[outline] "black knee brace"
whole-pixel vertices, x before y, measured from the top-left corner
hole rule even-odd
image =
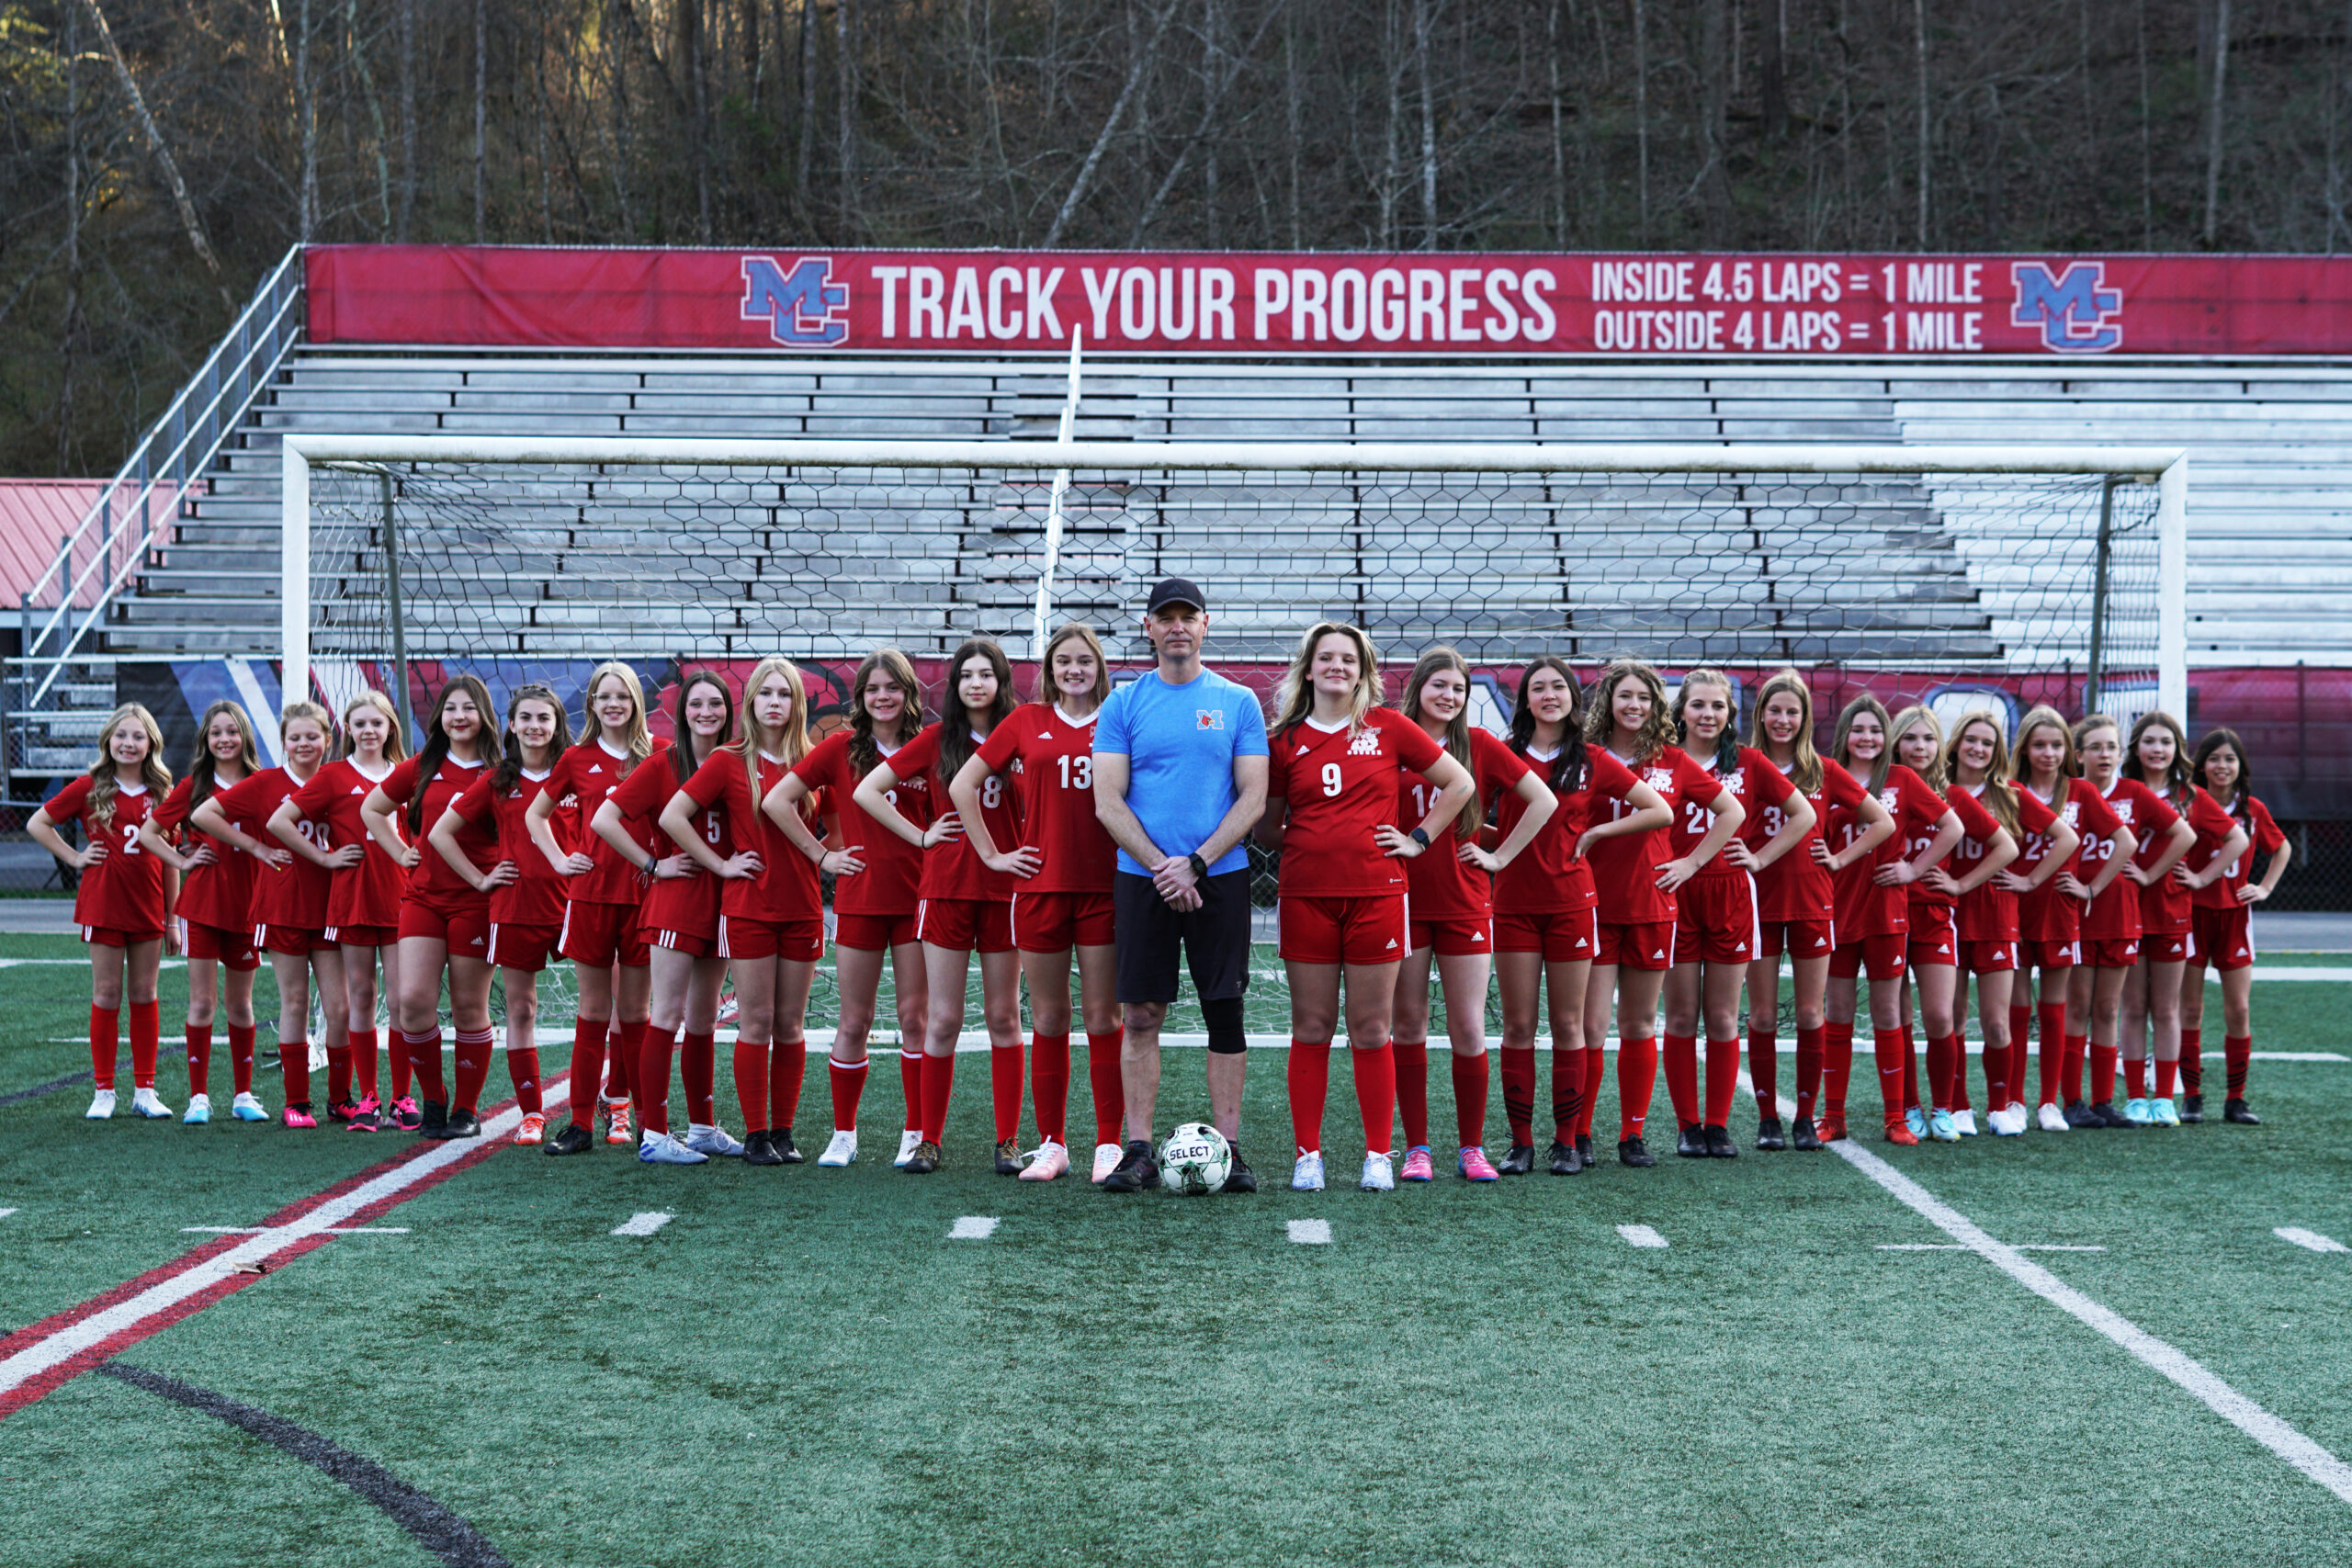
[[[1204,1001],[1202,1009],[1207,1030],[1207,1048],[1210,1053],[1219,1055],[1238,1055],[1247,1050],[1243,1019],[1244,1010],[1242,998],[1233,998]]]

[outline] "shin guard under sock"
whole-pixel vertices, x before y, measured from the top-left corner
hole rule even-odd
[[[478,1111],[492,1065],[493,1031],[486,1028],[478,1031],[458,1030],[455,1034],[455,1080],[451,1108]]]
[[[1349,1050],[1353,1080],[1368,1152],[1385,1154],[1389,1149],[1396,1115],[1396,1077],[1393,1044],[1385,1042],[1380,1047]]]
[[[1582,1081],[1582,1108],[1578,1116],[1577,1131],[1579,1137],[1589,1138],[1594,1124],[1599,1095],[1604,1074],[1606,1052],[1600,1046],[1589,1044],[1585,1047]],[[1648,1101],[1645,1091],[1645,1107]]]
[[[1461,1147],[1469,1148],[1482,1146],[1489,1085],[1487,1059],[1484,1054],[1470,1057],[1450,1053],[1453,1084],[1457,1108],[1457,1137]],[[1555,1093],[1562,1057],[1555,1055]]]
[[[2192,1095],[2201,1094],[2201,1029],[2183,1028],[2180,1032],[2180,1055],[2177,1063],[2180,1084],[2185,1093]]]
[[[804,1038],[773,1043],[770,1049],[768,1080],[769,1126],[772,1131],[786,1131],[795,1127],[805,1078],[806,1042]]]
[[[2179,1064],[2177,1060],[2169,1061],[2159,1059],[2154,1062],[2154,1098],[2171,1099],[2174,1094]]]
[[[1929,1039],[1927,1055],[1926,1087],[1933,1110],[1948,1111],[1952,1108],[1952,1079],[1964,1065],[1964,1055],[1959,1055],[1960,1043],[1956,1036]]]
[[[1706,1043],[1704,1108],[1703,1122],[1708,1125],[1727,1126],[1741,1060],[1741,1041],[1736,1036],[1725,1039],[1711,1039]],[[1764,1101],[1767,1114],[1778,1114],[1769,1099]]]
[[[2064,1034],[2065,1009],[2063,1004],[2041,1006],[2037,1014],[2039,1057],[2036,1104],[2054,1104],[2059,1102],[2060,1081],[2071,1043]]]
[[[860,1102],[870,1070],[870,1059],[863,1058],[853,1064],[829,1058],[829,1076],[833,1111],[833,1125],[836,1132],[854,1132]]]
[[[2088,1046],[2091,1103],[2109,1103],[2113,1100],[2118,1076],[2119,1046],[2093,1043]]]
[[[767,1131],[769,1111],[767,1077],[769,1062],[769,1042],[749,1039],[739,1034],[732,1052],[733,1076],[740,1111],[744,1120],[747,1138],[752,1133]]]
[[[1555,1046],[1551,1053],[1552,1105],[1555,1141],[1571,1145],[1580,1127],[1589,1122],[1589,1086],[1586,1076],[1590,1066],[1581,1045],[1564,1049]],[[1532,1096],[1535,1069],[1532,1050],[1528,1065],[1529,1094]]]
[[[308,1040],[299,1034],[290,1039],[281,1036],[278,1043],[280,1055],[285,1102],[288,1107],[308,1106],[310,1094]]]
[[[568,1093],[570,1117],[572,1123],[593,1130],[596,1103],[602,1082],[607,1023],[605,1020],[582,1019],[576,1021],[569,1072]]]
[[[2249,1072],[2253,1040],[2249,1035],[2224,1035],[2226,1099],[2245,1100]]]
[[[1777,1032],[1750,1032],[1747,1036],[1748,1072],[1761,1115],[1777,1117],[1777,1074],[1778,1060]],[[1818,1091],[1821,1055],[1817,1030],[1811,1032],[1815,1038],[1810,1055],[1805,1044],[1808,1032],[1800,1028],[1794,1067],[1798,1115],[1810,1115]],[[1730,1110],[1728,1098],[1724,1104],[1726,1117]]]
[[[1292,1039],[1286,1077],[1295,1146],[1298,1154],[1319,1153],[1323,1113],[1327,1097],[1331,1042],[1306,1043]]]
[[[1655,1091],[1658,1063],[1658,1046],[1656,1038],[1645,1037],[1635,1039],[1621,1039],[1618,1058],[1618,1082],[1621,1109],[1621,1141],[1641,1137]]]
[[[1663,1066],[1671,1106],[1679,1127],[1697,1124],[1704,1118],[1699,1097],[1697,1037],[1668,1033],[1663,1041]],[[1621,1046],[1620,1061],[1621,1090],[1626,1064]]]
[[[1407,1149],[1428,1146],[1428,1043],[1424,1041],[1410,1043],[1392,1042],[1396,1106]]]
[[[332,1045],[327,1046],[329,1082],[328,1098],[331,1106],[354,1101],[354,1075],[351,1047],[347,1043],[340,1047]]]
[[[520,1049],[509,1048],[506,1055],[510,1080],[514,1090],[519,1110],[526,1114],[544,1114],[543,1073],[537,1049],[534,1046]]]
[[[1905,1085],[1911,1056],[1908,1041],[1903,1031],[1897,1029],[1873,1030],[1874,1065],[1878,1075],[1883,1111],[1890,1121],[1900,1118],[1905,1108]]]
[[[1821,1087],[1818,1099],[1818,1115],[1839,1121],[1844,1119],[1854,1056],[1855,1024],[1851,1021],[1825,1023]],[[1804,1113],[1801,1102],[1800,1114]]]
[[[1023,1050],[1017,1037],[1012,1045],[991,1045],[989,1055],[991,1102],[994,1141],[998,1145],[1018,1138],[1023,1084]]]
[[[952,1095],[955,1058],[953,1052],[940,1055],[924,1054],[922,1064],[922,1131],[925,1141],[944,1146],[944,1133]]]
[[[352,1030],[349,1033],[349,1049],[355,1098],[362,1101],[377,1100],[379,1083],[378,1055],[379,1047],[376,1030]]]
[[[923,1055],[920,1048],[910,1050],[902,1045],[899,1056],[905,1103],[905,1130],[920,1134],[923,1124],[922,1108]]]
[[[2146,1058],[2133,1058],[2123,1061],[2123,1075],[2129,1099],[2145,1099],[2147,1095]]]
[[[233,1093],[243,1094],[252,1092],[256,1033],[256,1026],[249,1024],[242,1026],[232,1024],[228,1027]]]
[[[208,1089],[211,1026],[190,1023],[186,1026],[186,1052],[191,1095],[207,1094]]]
[[[1067,1146],[1067,1109],[1071,1064],[1070,1036],[1066,1032],[1058,1034],[1033,1033],[1030,1044],[1031,1095],[1034,1113],[1041,1145],[1047,1140]]]
[[[1510,1143],[1515,1146],[1532,1145],[1532,1122],[1537,1075],[1533,1049],[1507,1048],[1500,1050],[1499,1072]],[[1563,1066],[1564,1057],[1582,1055],[1580,1048],[1553,1051],[1554,1096],[1556,1101],[1565,1071]]]
[[[648,1023],[643,1030],[631,1078],[635,1090],[634,1104],[639,1125],[647,1134],[670,1132],[669,1098],[674,1037],[670,1031]]]
[[[159,1002],[152,1001],[129,1003],[129,1035],[135,1089],[155,1088],[159,1046]]]
[[[1120,1058],[1124,1039],[1124,1027],[1102,1034],[1088,1032],[1089,1074],[1098,1145],[1118,1145],[1124,1142],[1122,1135],[1125,1111],[1123,1069]]]
[[[413,1082],[423,1100],[447,1104],[442,1067],[442,1031],[436,1026],[422,1033],[399,1032],[411,1064]],[[594,1048],[601,1050],[600,1041]]]
[[[689,1123],[708,1126],[717,1125],[715,1104],[715,1041],[712,1033],[686,1032],[679,1047],[678,1066]]]
[[[107,1090],[114,1089],[116,1081],[116,1066],[119,1049],[119,1008],[102,1008],[93,1004],[90,1010],[89,1043],[95,1084],[97,1089]]]

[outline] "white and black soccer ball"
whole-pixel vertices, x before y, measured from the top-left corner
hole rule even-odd
[[[1159,1150],[1159,1162],[1163,1186],[1170,1191],[1186,1195],[1214,1194],[1223,1190],[1231,1168],[1232,1151],[1227,1140],[1212,1124],[1194,1122],[1179,1125]]]

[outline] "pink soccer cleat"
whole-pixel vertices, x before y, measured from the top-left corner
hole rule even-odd
[[[1398,1175],[1401,1181],[1430,1182],[1434,1179],[1434,1168],[1430,1149],[1420,1146],[1417,1146],[1408,1151]]]
[[[288,1129],[315,1129],[318,1125],[317,1120],[307,1108],[288,1104],[282,1111],[283,1125]]]
[[[1025,1181],[1050,1181],[1069,1170],[1069,1160],[1065,1145],[1052,1140],[1045,1140],[1034,1153],[1028,1165],[1019,1172],[1019,1179]]]
[[[1482,1147],[1472,1146],[1461,1149],[1458,1159],[1458,1172],[1463,1179],[1476,1182],[1493,1182],[1498,1180],[1499,1174]]]

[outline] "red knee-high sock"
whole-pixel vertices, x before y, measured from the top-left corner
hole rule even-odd
[[[2181,1029],[2181,1052],[2177,1065],[2182,1089],[2189,1095],[2201,1094],[2201,1029]]]
[[[571,1059],[568,1093],[571,1122],[592,1129],[597,1100],[602,1086],[608,1020],[583,1018],[576,1020]]]
[[[1513,1146],[1532,1145],[1532,1123],[1537,1073],[1533,1049],[1505,1048],[1501,1050],[1499,1070],[1510,1141]],[[1555,1049],[1552,1052],[1555,1103],[1563,1079],[1577,1069],[1563,1066],[1566,1058],[1581,1055],[1581,1048]]]
[[[1755,1095],[1762,1115],[1777,1116],[1777,1026],[1769,1026],[1763,1029],[1750,1028],[1747,1034],[1748,1068]],[[1795,1068],[1800,1115],[1810,1114],[1813,1093],[1808,1090],[1817,1084],[1820,1061],[1817,1048],[1811,1058],[1812,1076],[1808,1078],[1804,1031],[1800,1030]],[[1728,1117],[1730,1104],[1726,1100],[1724,1111]]]
[[[486,1028],[478,1031],[456,1031],[456,1069],[452,1108],[478,1111],[492,1065],[493,1031]]]
[[[1300,1154],[1319,1153],[1323,1115],[1328,1091],[1331,1042],[1306,1043],[1292,1039],[1286,1075],[1295,1147]]]
[[[956,1057],[952,1052],[937,1055],[925,1054],[922,1064],[922,1130],[925,1140],[935,1145],[944,1145],[944,1134],[951,1097]]]
[[[1394,1048],[1385,1042],[1378,1047],[1349,1050],[1352,1077],[1368,1152],[1385,1153],[1389,1146],[1396,1117],[1396,1077]]]
[[[1951,1072],[1950,1097],[1946,1102],[1947,1108],[1954,1111],[1973,1110],[1968,1089],[1968,1055],[1966,1050],[1964,1030],[1955,1032],[1951,1037],[1953,1054],[1951,1058]]]
[[[2028,1093],[2028,1077],[2030,1062],[2030,1046],[2023,1034],[2012,1036],[2008,1047],[2009,1061],[2007,1080],[2011,1103],[2025,1103]]]
[[[542,1069],[537,1046],[520,1049],[509,1048],[506,1054],[509,1077],[515,1092],[519,1110],[527,1114],[544,1114]]]
[[[1124,1039],[1124,1027],[1103,1033],[1088,1032],[1088,1065],[1098,1144],[1121,1144],[1124,1117],[1124,1081],[1120,1055]]]
[[[1449,1053],[1457,1110],[1457,1135],[1460,1147],[1470,1148],[1481,1146],[1483,1142],[1489,1082],[1487,1057],[1483,1054],[1473,1057]],[[1581,1053],[1555,1053],[1555,1096],[1563,1059]],[[1570,1072],[1581,1072],[1579,1061],[1569,1067]]]
[[[442,1032],[437,1025],[423,1034],[402,1032],[402,1038],[407,1046],[414,1082],[424,1100],[447,1104],[442,1066]]]
[[[300,1033],[288,1038],[281,1032],[278,1043],[286,1104],[290,1107],[309,1105],[310,1078],[307,1039]]]
[[[607,1042],[605,1077],[605,1095],[610,1101],[622,1102],[631,1100],[636,1061],[650,1026],[647,1020],[617,1021]]]
[[[643,1027],[631,1081],[636,1089],[635,1106],[640,1126],[647,1134],[670,1132],[669,1094],[674,1038],[670,1031],[649,1025]]]
[[[2253,1041],[2251,1035],[2224,1035],[2226,1098],[2240,1100],[2245,1099],[2249,1072]]]
[[[788,1132],[796,1123],[805,1077],[806,1038],[775,1042],[771,1045],[768,1087],[771,1129]]]
[[[2064,1032],[2065,1006],[2044,1004],[2038,1010],[2039,1065],[2037,1104],[2057,1104],[2061,1078],[2066,1058],[2072,1045]]]
[[[1905,1111],[1918,1108],[1921,1102],[1920,1068],[1919,1054],[1910,1025],[1906,1022],[1903,1029],[1902,1064],[1903,1067],[1903,1100]]]
[[[899,1053],[902,1088],[905,1098],[905,1130],[920,1134],[923,1125],[922,1104],[923,1055],[920,1048],[910,1050],[902,1046]]]
[[[191,1095],[207,1094],[208,1089],[211,1025],[189,1023],[186,1027],[186,1052]]]
[[[733,1074],[740,1110],[743,1117],[746,1134],[766,1130],[769,1099],[766,1079],[769,1062],[769,1042],[748,1039],[740,1033],[732,1050]]]
[[[145,1002],[132,1001],[129,1006],[129,1032],[135,1088],[153,1089],[156,1080],[160,1031],[159,1003],[152,1000]]]
[[[2013,1046],[2022,1045],[2030,1039],[2033,1019],[2033,1010],[2030,1004],[2012,1003],[2008,1010],[2009,1030],[2008,1039]],[[2013,1077],[2010,1081],[2014,1087],[2019,1081]]]
[[[95,1084],[98,1089],[113,1089],[116,1080],[116,1066],[119,1046],[119,1008],[102,1008],[93,1003],[90,1011],[89,1043]]]
[[[228,1029],[233,1092],[243,1095],[252,1091],[257,1026],[231,1024]]]
[[[1949,1110],[1952,1108],[1952,1080],[1956,1074],[1955,1057],[1959,1056],[1959,1064],[1964,1066],[1964,1056],[1960,1055],[1961,1043],[1958,1036],[1930,1038],[1928,1044],[1926,1075],[1928,1091],[1935,1110]]]
[[[1034,1113],[1041,1144],[1048,1141],[1067,1146],[1067,1105],[1071,1066],[1070,1035],[1034,1032],[1031,1041],[1031,1091]]]
[[[1727,1126],[1741,1060],[1741,1042],[1735,1036],[1721,1040],[1710,1039],[1706,1045],[1705,1069],[1704,1122],[1707,1125]],[[1767,1113],[1778,1114],[1768,1099],[1765,1102]]]
[[[1697,1036],[1668,1033],[1664,1037],[1663,1066],[1672,1108],[1679,1126],[1697,1124],[1703,1118],[1699,1098]],[[1627,1066],[1620,1044],[1621,1098]]]
[[[2093,1103],[2109,1103],[2113,1100],[2117,1081],[2120,1050],[2117,1045],[2088,1044],[2090,1069],[2090,1091]]]
[[[1582,1082],[1583,1086],[1582,1107],[1578,1116],[1577,1131],[1579,1137],[1589,1138],[1595,1119],[1599,1095],[1604,1074],[1606,1052],[1602,1047],[1588,1044],[1585,1049]],[[1644,1106],[1647,1104],[1649,1090],[1644,1089]]]
[[[854,1132],[860,1102],[870,1070],[870,1059],[862,1058],[853,1064],[829,1058],[834,1129],[839,1132]]]
[[[1017,1037],[1012,1045],[991,1045],[989,1055],[994,1141],[1000,1145],[1018,1137],[1021,1116],[1023,1072],[1023,1049]]]
[[[1905,1089],[1911,1055],[1907,1037],[1901,1029],[1873,1029],[1874,1063],[1880,1084],[1883,1114],[1888,1122],[1900,1119],[1905,1108]]]
[[[2064,1059],[2061,1066],[2061,1089],[2065,1104],[2084,1100],[2084,1077],[2087,1050],[2087,1036],[2066,1032],[2063,1037]]]
[[[393,1048],[388,1051],[390,1097],[395,1100],[411,1098],[413,1080],[413,1064],[405,1049]],[[392,1031],[396,1039],[399,1032]]]
[[[349,1032],[349,1055],[356,1097],[363,1101],[376,1100],[379,1086],[378,1053],[379,1049],[377,1032],[372,1028]]]
[[[1826,1022],[1823,1027],[1822,1082],[1818,1100],[1821,1113],[1830,1120],[1843,1121],[1853,1061],[1855,1025],[1851,1021],[1844,1022]],[[1800,1083],[1801,1115],[1804,1085]]]
[[[712,1033],[685,1032],[679,1052],[679,1070],[690,1123],[709,1126],[716,1126],[715,1094],[715,1041]]]
[[[1981,1053],[1987,1093],[1988,1111],[2004,1110],[2013,1097],[2009,1080],[2010,1051],[2007,1041],[1996,1044],[1986,1041]]]
[[[2154,1094],[2156,1098],[2169,1099],[2173,1097],[2179,1063],[2176,1060],[2168,1061],[2159,1059],[2154,1062]]]
[[[1428,1042],[1422,1041],[1410,1043],[1392,1042],[1396,1109],[1402,1123],[1407,1149],[1429,1146],[1428,1112]]]
[[[2145,1058],[2132,1058],[2123,1061],[2123,1073],[2129,1097],[2134,1099],[2144,1099],[2147,1095],[2147,1074]]]
[[[340,1047],[331,1045],[327,1046],[329,1078],[329,1100],[331,1105],[345,1103],[353,1100],[354,1067],[351,1045],[347,1043]]]
[[[1581,1045],[1564,1049],[1555,1045],[1550,1053],[1553,1115],[1555,1141],[1571,1145],[1579,1129],[1589,1122],[1589,1061]],[[1532,1098],[1535,1071],[1533,1053],[1530,1051],[1528,1067],[1529,1093]]]
[[[1618,1081],[1621,1108],[1621,1141],[1641,1136],[1655,1091],[1658,1063],[1658,1046],[1656,1038],[1621,1039],[1618,1055]]]

